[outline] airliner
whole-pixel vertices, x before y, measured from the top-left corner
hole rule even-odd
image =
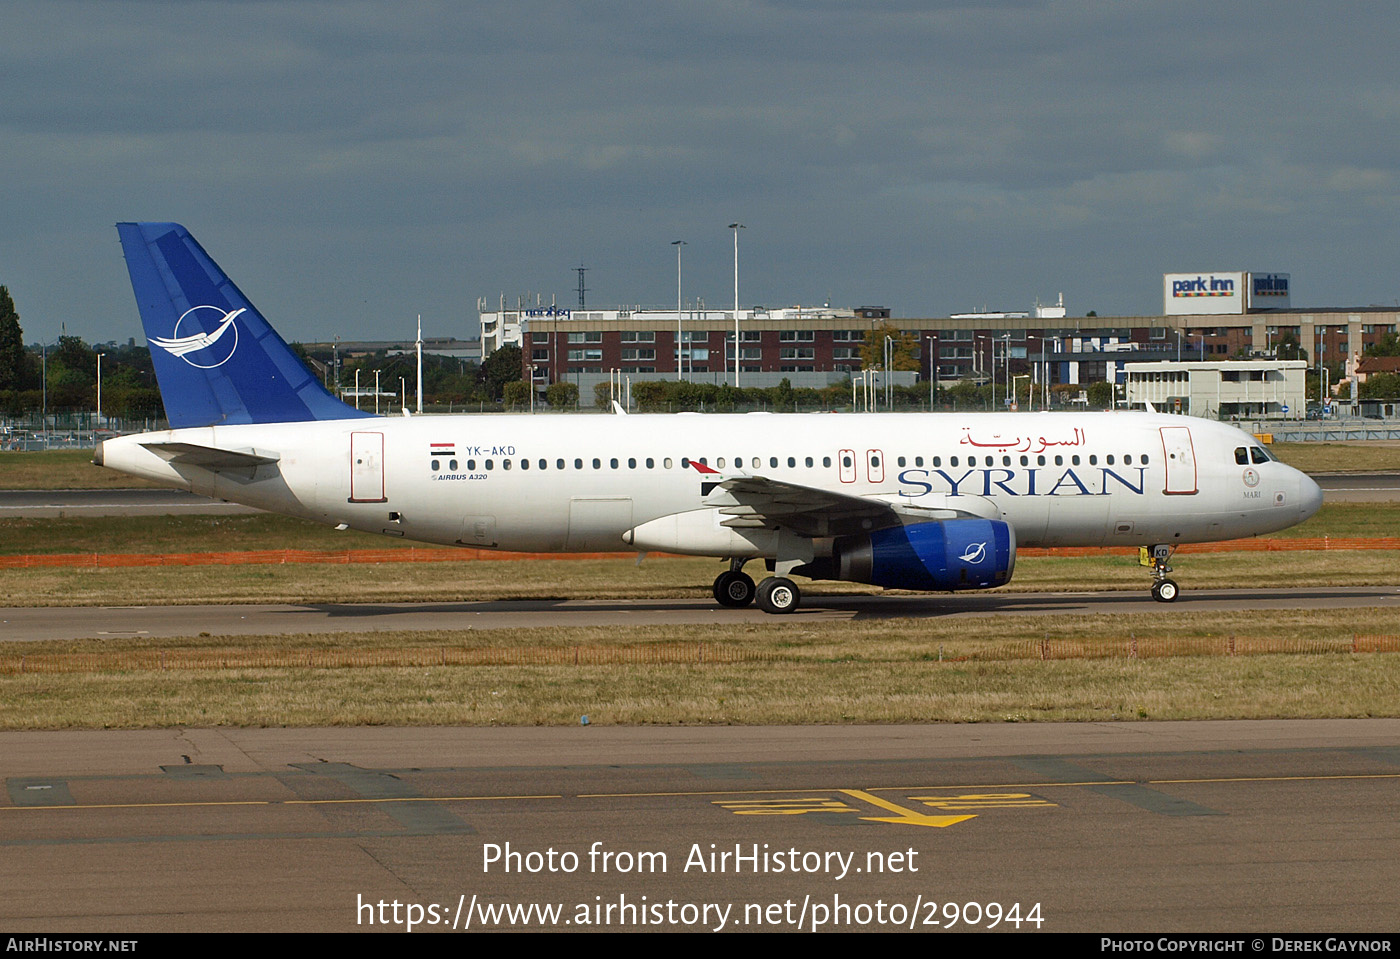
[[[1317,512],[1323,495],[1311,478],[1277,460],[1256,438],[1222,423],[1154,412],[797,414],[525,415],[369,415],[330,394],[184,227],[172,223],[121,223],[119,235],[171,429],[104,440],[94,457],[97,464],[195,493],[321,523],[419,541],[489,550],[542,552],[653,551],[714,557],[728,563],[712,585],[721,606],[790,614],[801,605],[796,576],[933,592],[994,588],[1011,580],[1018,547],[1139,546],[1156,600],[1170,603],[1179,594],[1169,561],[1178,545],[1247,537],[1291,527]],[[767,571],[759,583],[743,571],[751,561]]]

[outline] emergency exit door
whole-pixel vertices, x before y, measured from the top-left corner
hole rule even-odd
[[[378,432],[351,432],[351,451],[350,502],[386,502],[384,474],[383,434]]]

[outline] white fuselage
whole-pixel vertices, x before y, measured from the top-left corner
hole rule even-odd
[[[1307,475],[1262,455],[1254,438],[1226,425],[1190,417],[1137,413],[1007,413],[999,414],[481,415],[423,416],[197,428],[106,440],[98,461],[109,467],[209,496],[322,522],[428,542],[539,552],[659,549],[731,557],[773,556],[776,533],[722,528],[717,508],[704,502],[717,480],[746,475],[888,502],[931,516],[972,515],[1009,522],[1020,546],[1090,546],[1172,544],[1230,539],[1284,529],[1309,517],[1321,503],[1321,492]],[[275,463],[224,468],[171,463],[158,444],[178,444],[275,456]]]

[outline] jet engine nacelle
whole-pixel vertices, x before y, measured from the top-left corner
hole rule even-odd
[[[997,587],[1009,581],[1014,568],[1016,544],[1014,530],[1004,521],[981,519],[954,519],[889,528],[837,540],[834,546],[836,579],[894,588],[927,591],[949,591]]]

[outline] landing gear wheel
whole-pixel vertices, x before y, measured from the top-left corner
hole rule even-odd
[[[1179,594],[1179,587],[1173,580],[1164,578],[1154,583],[1151,590],[1153,598],[1160,602],[1174,602]]]
[[[784,614],[796,610],[800,604],[800,591],[792,581],[783,577],[769,577],[760,583],[757,590],[757,603],[762,610],[771,614]]]
[[[720,574],[713,583],[713,596],[720,605],[730,608],[743,608],[753,603],[756,593],[756,587],[751,577],[740,571],[731,570]]]

